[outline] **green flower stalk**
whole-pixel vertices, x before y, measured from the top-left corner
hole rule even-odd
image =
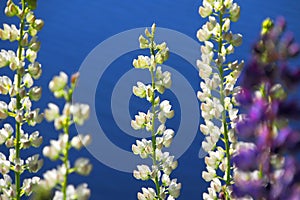
[[[34,86],[34,79],[38,79],[42,72],[40,63],[36,61],[37,55],[40,48],[40,43],[37,38],[37,33],[43,28],[44,22],[40,19],[35,18],[33,11],[36,7],[36,1],[30,1],[22,0],[19,4],[15,4],[12,0],[8,0],[5,9],[5,14],[9,17],[17,17],[20,22],[19,27],[7,24],[3,24],[3,29],[0,29],[0,39],[18,43],[18,47],[16,51],[2,49],[0,53],[0,68],[9,67],[14,74],[13,80],[7,76],[0,76],[0,95],[9,95],[10,99],[9,103],[0,100],[0,119],[13,118],[15,126],[15,131],[10,124],[5,124],[0,132],[1,144],[5,144],[9,151],[9,160],[6,160],[6,156],[1,153],[0,156],[1,157],[3,180],[5,185],[0,187],[1,199],[13,199],[20,200],[23,195],[29,196],[32,192],[33,185],[39,182],[39,177],[34,177],[31,179],[24,179],[22,185],[21,180],[21,175],[27,170],[32,173],[36,172],[41,168],[43,161],[39,159],[39,155],[35,155],[26,159],[22,158],[21,151],[31,147],[38,147],[43,143],[38,131],[29,134],[22,128],[25,123],[30,126],[34,126],[42,121],[43,116],[39,112],[40,108],[32,109],[32,101],[37,101],[41,98],[42,87]],[[14,173],[15,179],[15,184],[8,174],[11,169]]]
[[[71,77],[71,83],[68,87],[68,77],[64,72],[60,72],[60,75],[53,78],[49,84],[50,89],[56,98],[62,98],[66,101],[62,113],[60,113],[59,107],[52,103],[47,104],[49,108],[45,110],[45,118],[49,121],[54,121],[55,129],[64,132],[60,134],[58,140],[50,140],[50,146],[44,147],[43,152],[44,155],[54,161],[60,159],[62,163],[57,169],[50,170],[44,173],[44,178],[39,184],[41,188],[46,191],[50,191],[54,188],[59,188],[55,192],[53,199],[62,200],[76,199],[77,200],[84,200],[90,198],[90,191],[87,187],[86,183],[81,184],[76,188],[72,185],[68,185],[69,181],[68,180],[69,176],[74,172],[78,174],[86,176],[89,175],[92,169],[92,165],[87,158],[78,158],[72,166],[70,165],[69,157],[70,149],[73,148],[79,150],[84,146],[88,145],[91,141],[90,135],[84,135],[80,134],[71,138],[70,127],[74,124],[81,125],[88,119],[90,110],[88,105],[84,104],[74,103],[72,101],[72,96],[79,76],[78,72]]]
[[[152,180],[155,185],[155,189],[151,188],[142,188],[142,192],[137,193],[137,198],[140,200],[146,199],[153,200],[162,200],[166,199],[171,200],[177,198],[180,194],[181,184],[177,183],[177,179],[170,179],[170,174],[177,166],[177,161],[167,152],[163,152],[161,148],[170,146],[175,132],[171,129],[166,129],[165,122],[174,116],[174,112],[171,108],[169,101],[165,100],[161,102],[158,93],[163,94],[165,90],[171,87],[171,73],[166,71],[164,73],[159,65],[167,60],[169,56],[169,50],[166,45],[166,43],[156,44],[154,40],[156,26],[154,23],[151,28],[151,33],[147,28],[145,31],[146,39],[142,34],[139,38],[141,49],[150,49],[150,57],[146,56],[138,56],[138,59],[134,59],[133,64],[134,67],[140,69],[148,69],[151,76],[151,84],[146,85],[139,81],[136,86],[133,87],[133,93],[138,97],[147,99],[151,104],[151,109],[149,109],[147,113],[139,112],[131,122],[132,127],[136,130],[145,129],[151,133],[151,140],[142,139],[136,141],[136,144],[132,145],[132,150],[134,154],[139,155],[142,159],[148,158],[152,158],[152,166],[150,167],[146,165],[138,165],[133,174],[136,179],[145,180]],[[157,119],[161,124],[157,127],[155,123]]]
[[[205,140],[202,144],[203,149],[208,152],[208,156],[204,159],[207,166],[207,171],[202,172],[202,176],[207,182],[211,182],[210,188],[208,188],[208,193],[203,193],[203,199],[231,199],[231,185],[233,184],[232,175],[234,168],[231,162],[231,158],[235,150],[235,146],[236,140],[234,130],[238,116],[238,109],[235,108],[235,96],[239,90],[235,85],[245,62],[234,61],[234,62],[227,61],[226,57],[234,52],[234,48],[242,44],[242,36],[239,34],[233,34],[230,30],[230,26],[231,22],[235,22],[239,19],[240,13],[240,7],[231,0],[203,0],[203,5],[199,9],[200,15],[204,18],[208,17],[208,22],[198,31],[197,36],[200,41],[204,43],[201,47],[201,59],[196,62],[199,69],[199,75],[203,80],[200,85],[201,89],[198,93],[198,97],[201,102],[202,117],[204,118],[205,123],[200,125],[200,130],[205,136]]]

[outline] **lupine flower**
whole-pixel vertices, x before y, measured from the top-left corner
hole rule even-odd
[[[241,105],[245,107],[245,113],[243,119],[237,124],[236,129],[240,140],[245,141],[237,151],[232,160],[237,168],[234,176],[233,195],[238,198],[243,198],[247,197],[255,199],[298,199],[300,192],[298,189],[300,185],[299,178],[299,164],[295,156],[298,152],[300,141],[300,136],[298,131],[292,129],[288,123],[289,119],[293,119],[299,115],[294,112],[288,111],[292,109],[298,110],[298,104],[287,98],[288,91],[292,89],[297,83],[291,84],[287,77],[292,74],[287,67],[288,59],[295,56],[299,51],[291,36],[292,35],[284,36],[285,22],[284,18],[279,18],[275,24],[269,19],[264,21],[260,40],[255,46],[253,60],[248,65],[246,70],[247,74],[244,78],[241,93],[237,95],[237,99]]]
[[[12,1],[8,0],[5,9],[5,14],[10,17],[16,16],[20,21],[19,26],[12,24],[3,24],[3,29],[0,29],[0,39],[18,43],[16,52],[9,50],[0,50],[0,68],[7,67],[13,72],[13,77],[3,76],[0,77],[0,95],[6,95],[11,98],[6,102],[0,101],[0,119],[12,118],[14,125],[15,131],[10,124],[5,123],[4,128],[0,129],[0,144],[5,144],[9,151],[8,159],[1,154],[1,172],[3,175],[3,179],[1,179],[0,196],[1,199],[21,199],[24,195],[29,196],[32,192],[32,185],[39,183],[39,178],[35,177],[26,179],[22,178],[22,174],[27,170],[32,173],[36,173],[41,168],[43,161],[38,159],[38,154],[27,158],[19,156],[23,155],[22,150],[32,147],[39,147],[42,142],[42,138],[36,130],[31,135],[23,131],[23,125],[34,126],[42,121],[43,115],[39,113],[39,108],[32,109],[34,106],[31,101],[38,101],[41,96],[41,88],[34,85],[34,79],[38,79],[41,74],[41,65],[33,65],[37,57],[39,49],[40,43],[37,38],[29,33],[34,31],[36,36],[42,27],[43,22],[40,18],[38,25],[33,21],[29,21],[23,20],[26,15],[31,12],[31,18],[35,18],[32,8],[33,1],[25,1],[21,4],[16,4]],[[12,179],[7,174],[11,169],[15,175],[13,184]],[[33,68],[39,69],[34,72]],[[20,181],[24,180],[23,185]]]
[[[77,73],[72,76],[70,86],[67,85],[68,78],[65,73],[61,72],[59,76],[55,76],[49,84],[49,88],[57,98],[63,97],[66,102],[61,113],[58,106],[52,103],[47,104],[49,108],[45,110],[45,118],[49,121],[54,121],[54,127],[58,130],[64,131],[59,136],[57,140],[50,140],[50,145],[44,147],[43,152],[44,155],[52,160],[56,160],[61,159],[63,163],[58,168],[47,171],[44,175],[44,179],[41,181],[39,189],[50,191],[57,187],[59,189],[55,191],[53,199],[80,199],[84,200],[88,199],[90,195],[90,191],[87,187],[87,184],[80,185],[76,188],[72,185],[68,185],[68,176],[74,172],[85,176],[89,175],[92,169],[92,165],[88,159],[84,158],[78,158],[72,166],[69,160],[69,152],[72,147],[79,150],[84,146],[89,144],[91,141],[91,136],[82,134],[72,137],[70,135],[70,126],[73,124],[81,125],[89,118],[90,109],[88,105],[79,103],[72,103],[72,95],[76,85],[77,79],[79,78],[79,74]]]
[[[242,42],[242,37],[239,33],[235,34],[230,31],[231,23],[239,20],[240,10],[239,5],[231,0],[222,1],[214,0],[203,0],[203,4],[199,9],[199,14],[204,18],[208,18],[208,21],[197,31],[197,37],[203,44],[200,49],[201,51],[201,59],[197,60],[197,65],[199,69],[199,76],[202,80],[200,83],[201,90],[196,94],[201,103],[200,108],[202,112],[201,114],[205,123],[200,125],[201,132],[205,135],[205,139],[202,143],[202,148],[210,155],[205,158],[206,170],[201,173],[204,180],[211,183],[207,193],[203,193],[203,199],[227,199],[231,198],[231,191],[233,166],[229,161],[235,151],[236,138],[234,132],[236,126],[236,122],[239,117],[235,102],[235,97],[239,89],[236,85],[237,80],[244,65],[244,61],[227,61],[227,56],[234,53],[235,47],[240,46]],[[221,145],[219,141],[223,141],[224,145]],[[224,146],[224,150],[221,146]]]
[[[89,175],[92,169],[92,165],[91,165],[89,160],[85,158],[78,158],[75,162],[74,167],[76,172],[81,175],[85,175],[85,176]]]
[[[166,121],[174,116],[174,112],[168,100],[163,100],[161,103],[159,96],[155,96],[157,92],[161,94],[167,89],[171,87],[172,81],[170,72],[163,72],[161,67],[157,65],[162,63],[168,59],[169,53],[166,43],[156,44],[154,42],[155,24],[151,28],[151,34],[146,28],[145,32],[147,39],[143,36],[139,36],[140,46],[142,48],[149,48],[151,53],[151,57],[145,56],[138,56],[138,59],[134,59],[133,64],[134,68],[149,69],[153,82],[147,85],[141,82],[137,82],[137,86],[133,86],[133,93],[140,98],[144,98],[151,103],[152,109],[147,110],[147,113],[139,112],[131,122],[132,128],[136,130],[145,129],[150,132],[152,136],[151,140],[144,139],[140,140],[136,140],[136,144],[132,144],[132,150],[134,154],[139,156],[144,159],[149,157],[152,158],[152,166],[144,165],[138,165],[136,170],[133,171],[133,175],[136,179],[145,180],[152,180],[155,185],[155,189],[151,188],[142,188],[142,192],[137,193],[137,198],[140,200],[161,200],[165,199],[169,200],[173,200],[179,196],[181,187],[181,183],[177,183],[177,179],[170,179],[170,174],[178,165],[176,159],[167,152],[163,152],[162,149],[170,146],[175,133],[172,129],[167,129],[165,125]],[[161,124],[160,124],[157,129],[155,123],[157,118]]]

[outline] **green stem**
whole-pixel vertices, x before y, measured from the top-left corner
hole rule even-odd
[[[231,172],[231,164],[230,159],[231,161],[230,154],[230,146],[228,134],[228,127],[226,118],[225,99],[224,86],[224,82],[225,78],[224,77],[224,73],[223,64],[220,64],[219,69],[219,73],[221,81],[220,88],[220,100],[223,107],[224,108],[222,112],[222,122],[224,129],[224,139],[226,155],[227,163],[226,176],[225,183],[226,181],[226,186],[230,186],[231,184],[231,180],[230,176]],[[222,50],[223,44],[223,29],[222,31],[223,25],[223,14],[221,10],[219,14],[220,31],[220,35],[218,43],[218,52],[220,55]],[[227,200],[230,199],[226,191],[225,195]],[[221,1],[221,4],[223,4],[223,1]]]
[[[20,153],[21,147],[20,138],[22,123],[20,122],[16,122],[15,145],[16,155],[16,159],[19,160],[20,158]],[[22,61],[22,53],[23,47],[21,44],[21,43],[23,36],[25,27],[25,23],[24,14],[23,14],[20,19],[20,34],[18,44],[18,50],[17,55],[19,60]],[[19,171],[15,171],[15,175],[16,193],[16,200],[20,200],[21,196],[21,174]],[[22,72],[18,69],[17,72],[17,89],[20,89],[21,87]],[[17,93],[16,98],[16,106],[18,111],[21,110],[22,105],[21,104],[21,97],[19,93]],[[22,0],[22,13],[24,13],[26,8],[25,0]]]
[[[64,180],[62,186],[63,200],[66,200],[67,198],[67,187],[68,183],[69,169],[69,154],[70,144],[68,140],[67,143],[63,153],[64,155],[63,159],[63,163],[66,169],[66,172],[64,176]],[[64,134],[70,135],[69,134],[69,122],[70,120],[68,116],[66,124],[64,128]]]
[[[152,140],[152,157],[153,165],[155,166],[157,165],[156,156],[156,143],[155,124],[156,115],[155,108],[155,92],[154,94],[155,88],[155,84],[154,67],[156,66],[151,66],[150,72],[151,74],[151,79],[152,89],[153,93],[151,97],[152,111],[153,116],[152,119],[152,126],[151,130]],[[160,195],[160,187],[158,178],[158,174],[156,174],[155,177],[154,182],[155,184],[158,197],[158,200],[161,200]],[[150,52],[153,57],[155,53],[154,48],[154,35],[151,39],[151,42]]]

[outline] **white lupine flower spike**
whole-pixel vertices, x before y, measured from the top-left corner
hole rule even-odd
[[[157,65],[166,61],[169,55],[169,50],[166,45],[166,43],[158,44],[154,43],[155,24],[153,24],[150,33],[147,28],[145,32],[147,39],[141,35],[139,39],[141,48],[149,48],[152,56],[138,56],[138,59],[134,59],[133,64],[134,68],[148,69],[150,72],[152,80],[151,84],[146,85],[141,82],[137,82],[137,86],[133,86],[133,94],[150,102],[152,106],[146,113],[140,111],[131,122],[131,126],[135,130],[145,129],[151,133],[151,140],[144,139],[138,140],[132,146],[132,150],[135,155],[139,155],[143,159],[148,158],[152,158],[152,166],[142,165],[138,165],[136,170],[134,170],[133,175],[136,179],[147,180],[152,180],[154,183],[154,188],[142,188],[142,192],[137,193],[137,198],[140,200],[173,200],[179,197],[180,194],[181,184],[177,183],[177,179],[170,179],[170,174],[177,166],[177,161],[167,152],[162,152],[162,149],[171,145],[175,133],[172,129],[166,128],[165,124],[167,119],[171,119],[174,115],[174,111],[168,100],[164,100],[160,103],[160,98],[155,94],[163,94],[165,90],[170,88],[172,83],[171,77],[171,73],[167,71],[163,72],[162,67]],[[155,125],[156,119],[161,123],[158,127]]]
[[[31,13],[32,18],[36,18],[32,10],[36,7],[36,1],[24,1],[16,3],[11,0],[7,0],[4,10],[5,14],[9,17],[15,17],[17,20],[16,25],[12,24],[4,24],[0,28],[0,39],[15,43],[13,47],[16,51],[0,49],[0,68],[8,67],[6,69],[12,71],[6,76],[0,76],[0,96],[5,95],[9,98],[1,98],[0,105],[0,120],[8,120],[11,124],[5,123],[0,129],[0,145],[5,145],[9,150],[9,156],[0,153],[0,172],[3,176],[0,180],[0,199],[13,199],[17,200],[24,199],[28,199],[33,190],[33,186],[39,183],[39,178],[35,177],[24,179],[24,172],[36,173],[42,166],[43,162],[38,155],[31,155],[26,158],[23,152],[24,149],[36,148],[40,146],[43,140],[38,131],[31,130],[36,124],[42,122],[43,115],[39,113],[40,109],[36,107],[32,101],[38,101],[41,96],[41,87],[35,85],[34,79],[38,79],[41,74],[41,64],[38,65],[38,72],[32,73],[31,67],[32,63],[37,63],[37,59],[40,41],[28,33],[35,32],[36,36],[42,27],[43,21],[41,19],[38,26],[32,21],[26,21],[24,17]],[[22,127],[28,127],[28,131],[32,133],[25,133]]]
[[[78,72],[72,76],[70,85],[68,85],[68,76],[62,71],[59,76],[55,76],[49,83],[49,88],[57,98],[64,98],[66,102],[63,109],[60,111],[59,107],[52,103],[47,104],[49,108],[45,110],[45,118],[49,121],[54,121],[54,125],[57,130],[64,132],[59,135],[58,140],[51,140],[49,146],[45,146],[43,150],[44,155],[52,160],[56,160],[60,159],[62,161],[62,165],[55,169],[48,171],[44,174],[44,179],[42,179],[40,185],[44,190],[50,191],[56,188],[55,192],[54,199],[80,199],[85,200],[89,198],[91,193],[86,184],[79,185],[76,189],[73,185],[68,185],[68,177],[71,173],[75,172],[80,175],[88,176],[92,169],[92,165],[88,159],[84,158],[79,158],[74,162],[73,167],[69,160],[69,150],[72,148],[79,150],[84,146],[88,145],[91,141],[91,136],[89,135],[79,134],[76,136],[71,137],[70,128],[72,124],[82,125],[89,118],[90,109],[88,105],[80,103],[72,103],[72,96],[79,76]]]
[[[204,18],[208,17],[208,21],[201,27],[197,33],[198,40],[202,42],[201,51],[201,58],[197,60],[197,64],[199,71],[199,76],[202,80],[200,84],[200,91],[196,94],[201,103],[201,110],[204,123],[200,125],[200,131],[205,135],[205,139],[202,143],[202,149],[209,153],[205,158],[205,163],[208,169],[201,174],[204,180],[211,183],[207,193],[203,193],[203,199],[232,199],[230,188],[232,181],[233,166],[230,161],[232,155],[235,151],[234,129],[236,121],[238,117],[238,109],[234,106],[235,85],[242,69],[243,65],[243,60],[239,65],[238,61],[231,62],[227,61],[227,55],[234,53],[235,47],[240,46],[242,41],[242,36],[239,34],[234,34],[230,31],[231,23],[238,20],[240,13],[240,8],[237,3],[233,3],[233,0],[203,0],[203,4],[199,9],[199,14]],[[222,142],[225,149],[220,147]]]

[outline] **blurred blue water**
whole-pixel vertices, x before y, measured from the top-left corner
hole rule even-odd
[[[198,6],[202,4],[200,0],[151,0],[147,1],[129,0],[112,0],[90,1],[74,0],[70,1],[53,0],[49,1],[39,1],[38,8],[36,15],[45,20],[45,27],[38,37],[42,42],[42,48],[39,55],[39,60],[43,65],[43,75],[37,84],[42,86],[44,95],[41,100],[36,106],[45,108],[48,102],[56,101],[47,89],[48,83],[52,77],[62,70],[70,74],[78,70],[81,64],[90,51],[97,45],[108,38],[123,31],[134,28],[149,26],[154,22],[159,26],[175,30],[183,33],[196,40],[195,36],[197,29],[201,27],[204,22],[198,14]],[[280,14],[287,18],[289,29],[295,32],[296,39],[300,41],[299,17],[300,3],[296,1],[270,0],[239,0],[242,10],[240,22],[232,25],[233,32],[240,32],[244,37],[244,44],[236,50],[235,57],[247,59],[252,45],[259,33],[261,21],[267,17],[274,18]],[[112,200],[123,199],[136,199],[136,194],[142,186],[146,186],[150,184],[135,180],[131,174],[117,171],[106,166],[92,157],[88,151],[82,151],[80,155],[90,157],[94,166],[92,173],[89,177],[72,176],[71,181],[75,184],[82,182],[87,182],[92,191],[92,200],[108,199]],[[178,168],[174,172],[173,177],[177,177],[183,186],[180,200],[202,199],[202,194],[206,189],[206,185],[201,176],[201,171],[205,168],[203,159],[197,158],[203,136],[198,132],[194,142],[180,159]],[[112,130],[109,138],[124,149],[129,149],[133,139],[126,139],[109,116],[105,120],[106,128]],[[183,70],[187,67],[186,77],[191,79],[190,82],[196,92],[198,88],[197,72],[191,69],[189,65],[175,56],[171,56],[168,65],[177,66]],[[118,61],[112,64],[114,71],[119,69],[115,66],[121,64],[120,70],[125,72],[131,69],[131,61],[137,53],[122,56]],[[46,141],[51,138],[56,138],[57,134],[52,125],[45,122],[38,126]],[[114,73],[108,71],[103,82],[99,83],[99,91],[105,92],[106,85],[112,85],[117,80],[113,79]],[[49,169],[55,165],[46,159],[44,169]],[[105,117],[107,113],[102,113],[101,106],[97,106],[100,117]],[[0,22],[10,22],[1,12]],[[9,44],[1,41],[0,48],[9,48]],[[71,155],[73,161],[79,154],[74,151]],[[2,13],[4,7],[4,1],[0,1],[0,7]],[[142,107],[143,103],[133,106],[137,108]],[[76,129],[72,128],[73,133],[76,134]]]

